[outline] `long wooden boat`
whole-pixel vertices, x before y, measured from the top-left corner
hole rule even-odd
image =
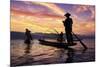
[[[66,43],[56,42],[52,42],[44,40],[39,39],[39,43],[42,45],[50,46],[58,48],[64,48],[65,49],[69,47],[67,46],[74,46],[78,44],[76,43],[70,44]]]

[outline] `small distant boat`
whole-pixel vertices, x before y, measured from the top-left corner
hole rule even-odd
[[[42,45],[50,46],[58,48],[64,48],[65,49],[69,47],[67,46],[74,46],[78,44],[76,43],[71,44],[59,42],[52,42],[44,40],[39,39],[39,43]]]

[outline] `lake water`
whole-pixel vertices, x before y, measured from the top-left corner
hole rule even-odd
[[[30,50],[30,53],[25,53],[26,49],[26,44],[24,44],[24,40],[11,40],[11,65],[16,66],[31,65],[37,65],[46,64],[50,64],[65,63],[69,63],[80,62],[84,62],[95,61],[95,43],[94,39],[86,39],[82,41],[87,45],[88,49],[87,50],[83,50],[83,48],[80,43],[76,43],[78,44],[76,46],[72,46],[71,48],[64,50],[66,49],[59,49],[54,47],[46,46],[39,44],[39,41],[37,40],[33,40],[31,46],[32,46]]]

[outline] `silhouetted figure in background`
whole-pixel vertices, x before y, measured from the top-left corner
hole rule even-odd
[[[30,53],[31,44],[30,46],[32,38],[31,33],[31,31],[27,29],[26,30],[25,35],[25,39],[24,43],[27,45],[25,51],[26,49],[25,53]]]
[[[58,37],[57,41],[62,43],[64,40],[63,35],[64,35],[62,31],[59,35],[58,33]]]
[[[72,30],[72,26],[73,22],[71,17],[70,19],[71,14],[67,13],[64,15],[66,17],[65,21],[63,21],[65,29],[67,41],[69,44],[73,44],[73,43]]]

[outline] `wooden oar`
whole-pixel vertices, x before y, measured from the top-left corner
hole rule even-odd
[[[87,46],[80,40],[82,39],[78,39],[80,38],[75,34],[72,32],[72,33],[78,40],[85,49],[87,49]]]

